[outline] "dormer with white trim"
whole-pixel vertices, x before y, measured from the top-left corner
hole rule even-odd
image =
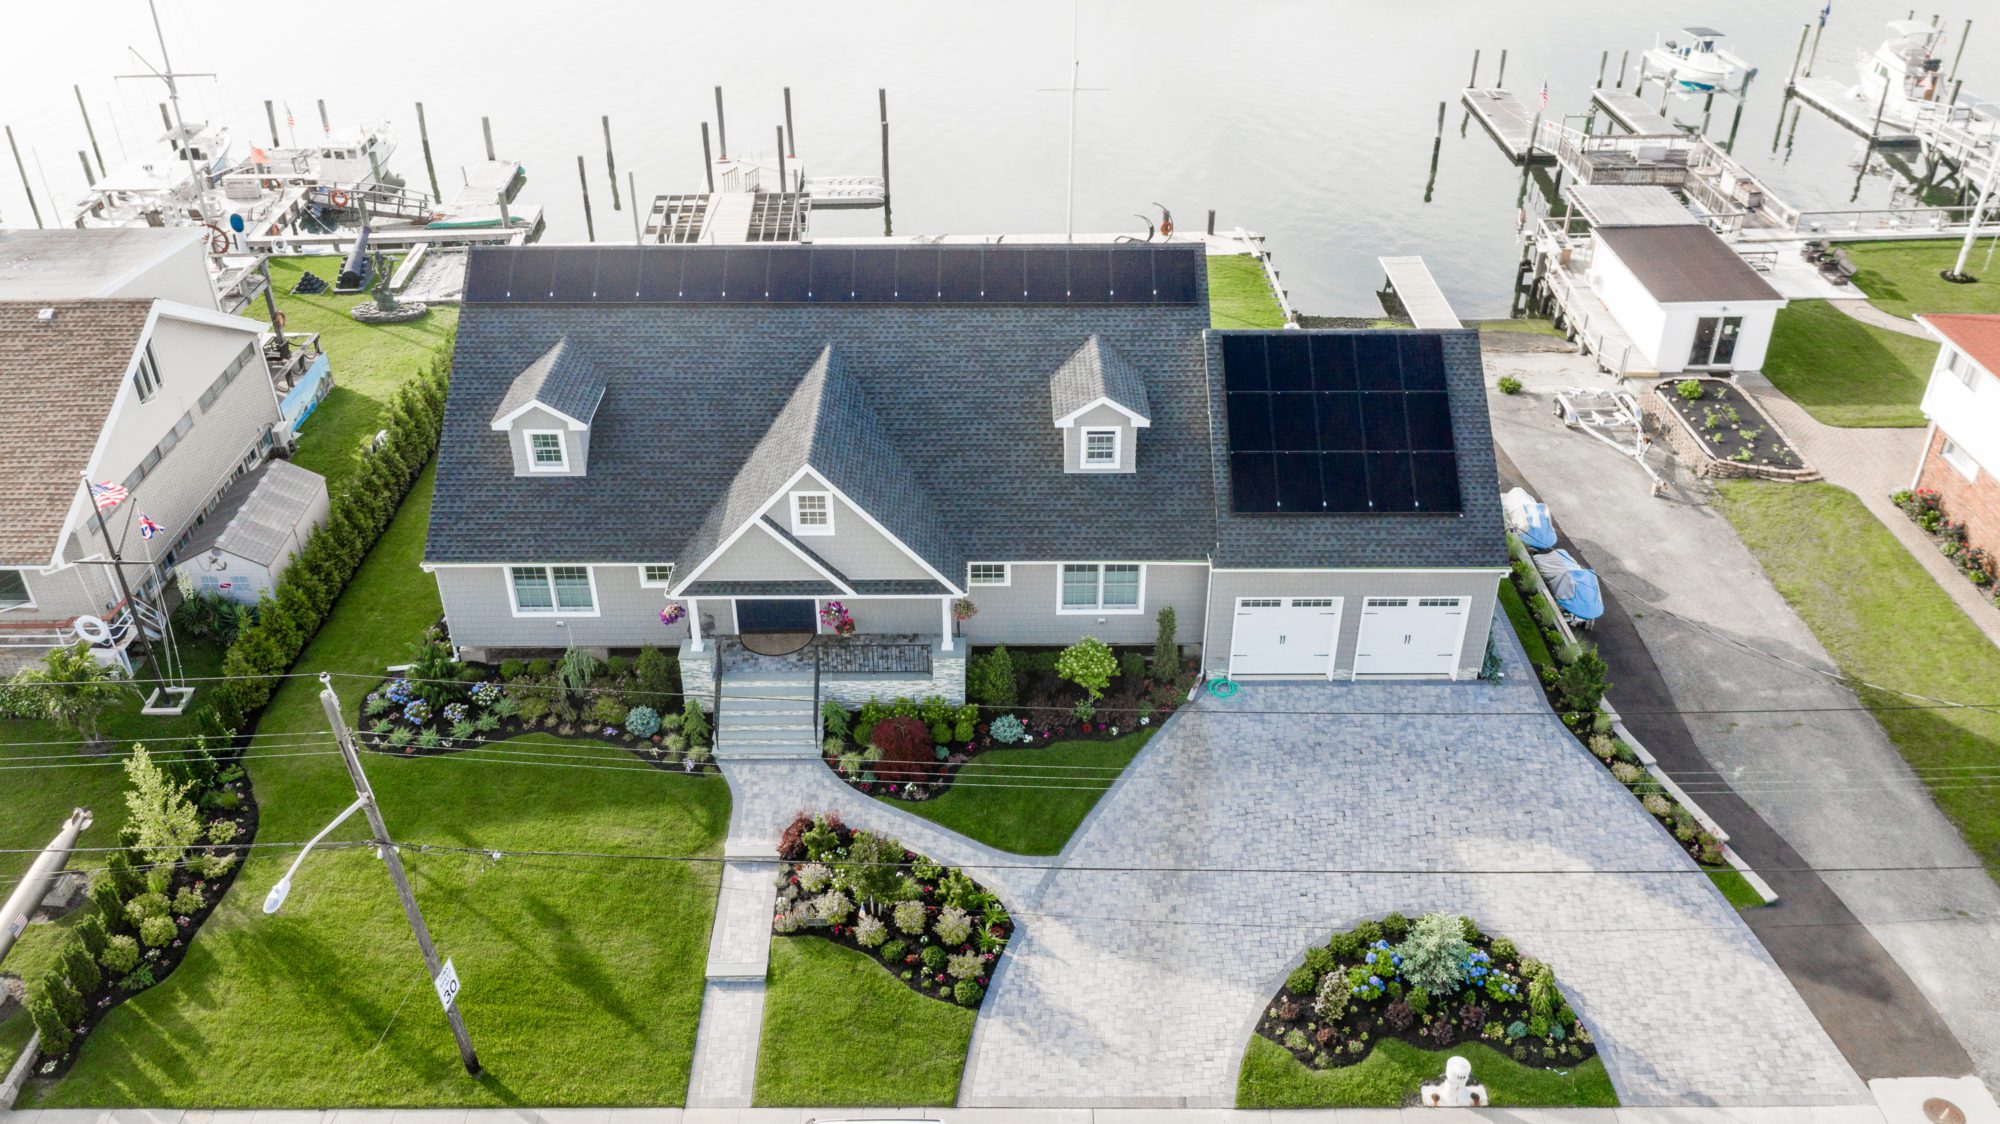
[[[566,335],[516,377],[492,416],[491,429],[507,435],[515,476],[582,476],[586,474],[592,422],[605,393],[605,382]]]
[[[1139,431],[1152,425],[1144,381],[1135,367],[1097,336],[1091,336],[1050,376],[1051,417],[1062,439],[1065,471],[1069,473],[1132,473],[1136,471]]]

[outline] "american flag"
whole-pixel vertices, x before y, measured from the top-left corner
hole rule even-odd
[[[1549,100],[1549,88],[1546,79],[1541,87],[1539,95],[1539,109],[1546,110]]]
[[[1818,20],[1819,28],[1824,28],[1830,15],[1831,7],[1831,0],[1827,0],[1827,2],[1819,15]]]
[[[143,540],[150,540],[160,532],[161,528],[147,516],[141,514],[138,518],[140,534]]]
[[[111,509],[126,499],[129,491],[122,485],[110,482],[99,483],[92,481],[88,486],[97,508],[101,511]]]
[[[294,128],[296,123],[294,114],[288,103],[286,103],[287,113],[287,129]]]

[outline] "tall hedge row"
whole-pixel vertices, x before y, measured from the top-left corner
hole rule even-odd
[[[362,467],[331,500],[326,522],[312,533],[302,551],[259,605],[255,622],[244,627],[226,653],[220,673],[226,678],[210,697],[219,727],[237,731],[268,702],[281,680],[272,677],[289,671],[377,540],[386,529],[416,479],[437,449],[450,370],[450,348],[448,342],[426,368],[397,390],[388,403],[384,423],[387,439],[372,451],[361,452]]]

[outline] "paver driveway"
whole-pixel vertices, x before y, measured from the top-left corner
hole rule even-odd
[[[1508,683],[1346,683],[1248,686],[1227,703],[1207,698],[1181,714],[1153,740],[1035,888],[1008,901],[1021,927],[978,1020],[959,1102],[964,1105],[1233,1105],[1240,1059],[1258,1012],[1309,944],[1364,917],[1442,909],[1466,913],[1548,962],[1594,1036],[1626,1105],[1862,1103],[1868,1094],[1755,938],[1667,835],[1560,726],[1525,679],[1512,637]]]

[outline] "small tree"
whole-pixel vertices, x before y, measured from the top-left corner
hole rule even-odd
[[[588,688],[591,681],[597,674],[599,669],[598,661],[587,651],[580,647],[570,646],[565,652],[558,665],[556,673],[559,685],[571,698],[580,698]]]
[[[877,724],[871,732],[871,744],[880,751],[877,772],[884,780],[895,782],[923,782],[931,780],[936,770],[933,732],[919,718],[889,717]]]
[[[1402,959],[1401,971],[1406,980],[1436,996],[1447,996],[1463,987],[1465,966],[1471,950],[1464,936],[1464,920],[1455,914],[1432,913],[1419,918],[1410,929],[1407,937],[1396,950]]]
[[[1056,668],[1058,675],[1085,689],[1091,702],[1101,698],[1112,677],[1119,672],[1118,662],[1107,644],[1093,637],[1086,637],[1062,652],[1058,658]]]
[[[710,724],[699,701],[691,696],[685,700],[681,732],[691,748],[708,745],[710,734]]]
[[[992,709],[1005,710],[1015,707],[1017,700],[1017,682],[1012,658],[1004,644],[973,660],[968,668],[967,693],[975,701]]]
[[[1608,667],[1593,645],[1578,643],[1572,652],[1564,652],[1568,657],[1554,678],[1554,687],[1566,711],[1582,713],[1587,716],[1597,711],[1602,698],[1608,687]]]
[[[1176,636],[1177,626],[1177,614],[1172,606],[1163,606],[1158,612],[1156,637],[1150,659],[1149,674],[1157,684],[1170,684],[1178,679],[1180,668],[1179,653]]]
[[[186,796],[188,785],[172,781],[164,770],[153,764],[144,744],[135,745],[125,767],[129,787],[125,797],[129,812],[128,824],[135,837],[134,847],[152,864],[177,863],[199,836],[203,825],[198,809]]]
[[[893,838],[865,831],[857,831],[849,847],[846,882],[871,911],[881,902],[893,900],[901,889],[904,852],[902,844]]]
[[[42,663],[21,669],[12,680],[15,685],[28,688],[31,704],[39,707],[44,716],[73,730],[88,748],[100,748],[103,742],[98,723],[108,707],[132,695],[132,689],[115,668],[100,663],[90,655],[89,645],[81,641],[74,646],[50,651]]]

